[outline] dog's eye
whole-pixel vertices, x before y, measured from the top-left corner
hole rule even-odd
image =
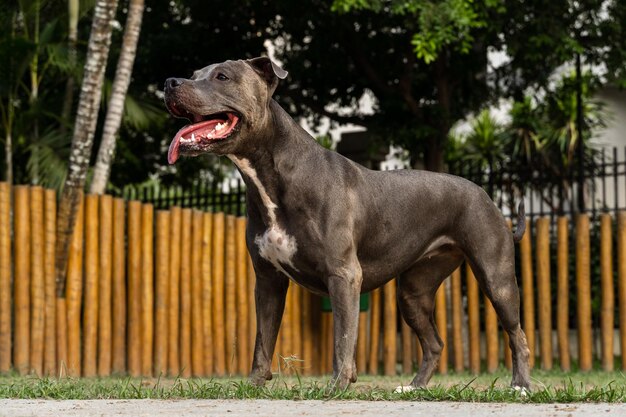
[[[226,76],[226,75],[222,73],[218,73],[216,77],[216,79],[222,81],[226,81],[230,79]]]

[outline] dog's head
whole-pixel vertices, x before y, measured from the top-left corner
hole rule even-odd
[[[190,79],[170,78],[165,81],[165,103],[170,113],[177,117],[189,119],[192,123],[179,130],[171,143],[168,154],[168,162],[172,165],[181,155],[192,156],[207,152],[223,155],[237,152],[247,137],[255,137],[255,131],[261,132],[269,117],[269,105],[272,95],[278,84],[279,79],[284,79],[288,74],[265,56],[248,60],[230,61],[212,65],[196,71]]]

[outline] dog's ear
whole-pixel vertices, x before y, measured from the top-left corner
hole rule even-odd
[[[259,57],[246,60],[246,62],[267,82],[271,96],[276,88],[280,79],[284,79],[287,77],[288,73],[272,61],[267,57]]]

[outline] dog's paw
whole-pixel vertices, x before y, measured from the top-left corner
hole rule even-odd
[[[417,389],[417,388],[411,385],[406,385],[408,386],[402,385],[395,388],[394,393],[400,393],[411,392]]]
[[[529,393],[529,391],[527,388],[518,386],[515,386],[511,388],[514,392],[518,394],[522,397],[527,397]]]

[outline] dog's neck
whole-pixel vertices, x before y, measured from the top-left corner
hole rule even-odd
[[[249,214],[255,214],[260,216],[265,224],[269,226],[277,223],[280,210],[280,195],[288,185],[291,174],[294,170],[303,169],[307,164],[301,163],[303,159],[320,152],[326,152],[301,126],[297,124],[279,104],[271,99],[270,106],[270,116],[268,122],[272,124],[272,128],[266,130],[274,133],[273,137],[257,138],[257,146],[240,153],[227,155],[240,171],[247,187],[247,201]]]

